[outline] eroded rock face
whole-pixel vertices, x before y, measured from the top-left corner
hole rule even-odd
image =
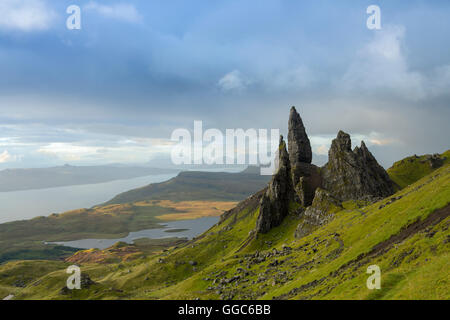
[[[321,187],[322,183],[322,178],[320,172],[320,168],[312,164],[304,163],[298,163],[296,167],[291,169],[292,175],[293,184],[297,201],[304,207],[310,206],[313,201],[315,192],[317,188]]]
[[[259,233],[266,233],[276,226],[280,225],[283,220],[289,213],[289,204],[293,197],[293,190],[291,178],[291,171],[290,164],[285,142],[282,136],[280,137],[279,152],[279,167],[277,172],[273,177],[264,196],[262,197],[260,207],[260,213],[257,221],[256,230]]]
[[[287,152],[285,141],[280,137],[279,154],[279,168],[277,172],[272,178],[267,190],[260,200],[260,214],[257,221],[256,233],[266,233],[280,224],[289,213],[290,202],[294,202],[301,205],[302,210],[306,208],[303,219],[297,230],[297,236],[303,236],[309,233],[312,229],[329,221],[332,208],[341,210],[340,201],[351,200],[373,200],[391,195],[394,191],[392,182],[385,170],[381,167],[363,142],[352,151],[350,135],[340,131],[337,138],[333,140],[329,155],[329,161],[322,169],[311,164],[312,156],[310,143],[301,118],[293,106],[290,112],[288,141],[289,145],[289,153]]]
[[[350,135],[340,130],[336,139],[333,140],[331,148],[329,151],[329,161],[322,169],[322,179],[323,187],[341,200],[355,200],[359,199],[370,200],[388,196],[394,194],[393,184],[384,168],[380,166],[374,157],[367,148],[363,141],[360,147],[356,147],[352,152]]]
[[[434,154],[432,155],[427,157],[427,161],[429,162],[431,168],[434,169],[440,168],[444,163],[444,161],[447,159],[440,157],[442,156],[438,154]]]
[[[317,227],[327,223],[333,218],[335,212],[341,211],[343,208],[341,202],[336,198],[328,192],[322,189],[318,188],[315,193],[314,199],[312,205],[307,208],[304,213],[302,218],[302,222],[298,226],[295,233],[295,238],[300,238],[305,236],[315,229]]]
[[[290,201],[295,201],[299,203],[304,207],[311,205],[316,188],[321,187],[321,181],[320,168],[311,164],[312,156],[311,145],[301,118],[293,106],[290,111],[289,124],[288,143],[289,153],[287,152],[285,143],[282,138],[280,141],[279,168],[277,173],[273,178],[265,195],[261,200],[260,213],[256,229],[258,233],[265,233],[275,226],[278,226],[288,214]]]
[[[321,185],[321,177],[319,172],[319,168],[311,164],[312,156],[310,141],[307,135],[302,119],[294,107],[291,107],[288,126],[288,142],[289,158],[291,166],[292,176],[292,181],[296,194],[296,200],[301,203],[304,207],[311,205],[314,195],[315,189]]]
[[[310,142],[301,118],[293,106],[290,111],[290,115],[288,125],[288,147],[289,157],[292,168],[296,168],[299,163],[306,163],[310,164],[312,161],[312,154]]]

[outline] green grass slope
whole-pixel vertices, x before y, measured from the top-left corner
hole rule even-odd
[[[33,283],[22,288],[15,287],[1,276],[5,270],[15,270],[17,263],[0,265],[0,284],[3,294],[12,290],[16,299],[256,299],[450,299],[450,276],[448,265],[450,258],[450,165],[445,165],[390,197],[370,205],[347,203],[342,211],[337,212],[331,222],[315,230],[304,238],[294,239],[294,233],[300,219],[293,213],[285,219],[282,225],[261,236],[255,237],[253,232],[258,214],[258,196],[248,199],[218,224],[199,237],[178,248],[174,247],[157,255],[111,265],[84,264],[81,270],[96,282],[83,289],[63,294],[61,290],[67,278],[63,266],[44,274],[40,273],[33,275]],[[381,290],[369,290],[366,285],[369,265],[378,265],[381,270]],[[31,261],[31,270],[47,262]]]
[[[422,156],[412,156],[396,162],[387,171],[391,179],[396,185],[397,189],[402,189],[429,174],[438,168],[435,163],[431,160],[432,155],[424,155]],[[449,150],[438,156],[442,159],[442,165],[450,163],[450,150]]]

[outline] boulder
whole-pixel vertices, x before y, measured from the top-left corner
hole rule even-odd
[[[440,168],[444,163],[445,159],[446,158],[442,158],[439,154],[433,154],[433,155],[428,157],[428,160],[431,168],[434,169]]]

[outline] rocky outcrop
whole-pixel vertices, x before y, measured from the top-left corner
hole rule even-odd
[[[320,168],[312,164],[302,163],[298,163],[296,168],[291,169],[292,173],[292,177],[296,200],[298,202],[304,207],[310,206],[313,201],[315,192],[317,188],[321,187],[322,183],[322,178],[320,172]]]
[[[312,161],[312,152],[310,142],[301,118],[294,107],[291,107],[288,125],[288,147],[289,157],[292,168],[296,168],[299,163],[306,163],[310,164]]]
[[[314,198],[312,205],[307,208],[304,213],[301,222],[298,226],[295,233],[295,237],[298,238],[304,237],[317,227],[322,225],[330,221],[333,217],[335,213],[343,209],[341,202],[328,192],[320,188],[316,190]]]
[[[446,158],[441,156],[440,154],[432,154],[434,155],[430,155],[426,158],[430,165],[430,168],[435,169],[439,168],[443,165]]]
[[[311,164],[312,156],[310,141],[307,135],[302,119],[294,107],[291,107],[288,126],[288,143],[289,157],[292,174],[292,183],[294,187],[296,195],[296,200],[304,207],[311,205],[314,195],[315,189],[321,185],[321,177],[319,172],[319,168]]]
[[[279,163],[277,173],[273,176],[266,192],[261,200],[260,207],[260,213],[257,222],[256,229],[257,233],[266,233],[274,227],[278,226],[289,213],[289,204],[293,197],[293,190],[291,178],[291,168],[285,142],[281,135],[280,140],[278,154],[278,161]]]
[[[311,145],[301,118],[293,106],[290,112],[289,122],[288,143],[289,154],[286,150],[285,142],[281,138],[279,152],[279,169],[277,173],[273,178],[265,195],[261,200],[260,213],[256,229],[258,233],[265,233],[275,226],[278,226],[288,213],[289,209],[289,202],[293,200],[299,203],[304,207],[311,205],[316,188],[321,187],[321,180],[320,169],[316,166],[311,164],[312,156]]]
[[[340,130],[336,139],[333,140],[329,154],[329,161],[322,169],[323,187],[341,200],[356,200],[358,199],[371,200],[388,196],[394,194],[393,184],[384,168],[380,166],[374,157],[367,148],[363,141],[360,147],[356,147],[352,152],[350,135]]]
[[[87,289],[96,284],[89,276],[88,274],[84,273],[81,274],[80,285],[81,289]],[[66,286],[62,288],[59,293],[62,295],[67,295],[71,293],[73,291]]]
[[[290,202],[294,202],[300,205],[300,211],[305,209],[303,219],[298,228],[296,235],[300,237],[310,232],[314,228],[330,220],[330,212],[335,209],[343,210],[339,201],[352,200],[373,200],[391,195],[394,191],[393,184],[385,170],[381,167],[363,142],[352,151],[350,136],[342,131],[339,132],[337,138],[333,140],[329,155],[329,161],[323,168],[319,168],[311,163],[312,157],[311,145],[301,118],[293,106],[290,111],[289,123],[288,144],[289,154],[286,150],[286,145],[282,136],[280,140],[278,160],[279,166],[260,202],[260,212],[257,222],[256,233],[266,233],[280,224],[289,213]]]

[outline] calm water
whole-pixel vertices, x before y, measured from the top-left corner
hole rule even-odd
[[[37,190],[32,190],[9,192],[0,192],[0,223],[10,222],[11,221],[29,219],[39,216],[47,216],[53,213],[59,213],[80,208],[89,208],[107,201],[116,195],[123,192],[150,184],[169,180],[177,174],[164,174],[162,175],[154,175],[124,180],[118,180],[104,183],[61,187]]]
[[[206,217],[201,219],[167,222],[163,223],[164,228],[158,229],[149,229],[130,233],[126,238],[110,239],[86,239],[73,241],[52,243],[76,248],[87,249],[95,248],[104,249],[109,247],[120,241],[132,244],[135,239],[146,238],[157,239],[173,237],[185,237],[190,239],[204,232],[219,221],[219,217]],[[167,232],[176,229],[189,229],[177,232]]]

